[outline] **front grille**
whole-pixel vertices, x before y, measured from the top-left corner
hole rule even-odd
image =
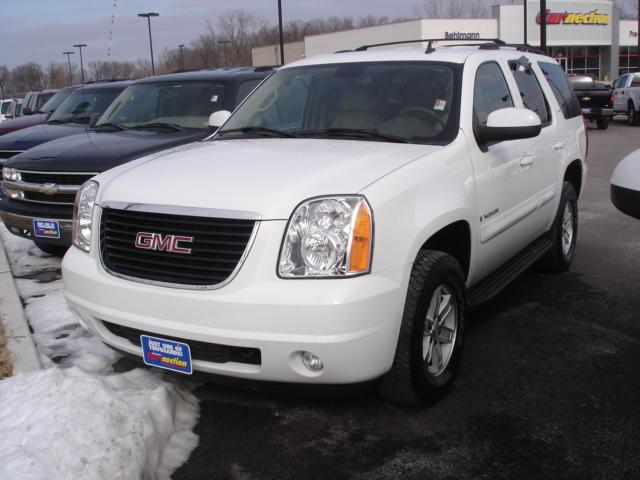
[[[100,246],[102,260],[106,268],[112,272],[136,279],[189,286],[213,286],[223,282],[229,278],[242,258],[251,237],[255,224],[252,220],[200,217],[133,211],[105,208],[101,215]],[[182,244],[192,250],[190,254],[171,253],[158,250],[145,250],[134,247],[137,232],[147,232],[159,234],[164,238],[168,235],[175,235],[193,237],[193,243]]]
[[[53,183],[57,185],[75,185],[80,186],[97,174],[98,173],[83,173],[79,174],[67,173],[57,173],[21,171],[22,182],[29,183],[38,184]]]
[[[190,349],[191,355],[193,360],[200,360],[215,363],[225,363],[230,362],[254,365],[261,365],[261,350],[254,348],[229,346],[185,339],[172,337],[163,335],[158,335],[165,339],[188,344]],[[146,332],[136,329],[103,321],[105,328],[114,335],[125,339],[137,346],[141,346],[140,335],[156,336],[156,334]]]
[[[75,201],[76,194],[73,193],[69,194],[60,194],[50,195],[38,192],[24,191],[24,200],[29,201],[40,203],[62,204],[73,205]]]

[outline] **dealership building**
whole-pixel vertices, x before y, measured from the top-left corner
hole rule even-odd
[[[637,70],[638,24],[636,20],[620,20],[619,10],[608,0],[556,0],[547,2],[547,52],[558,61],[569,74],[591,74],[601,79],[612,80],[621,74]],[[449,19],[422,19],[333,33],[305,37],[304,41],[285,45],[285,63],[303,58],[357,47],[363,45],[412,39],[443,38],[465,42],[485,38],[498,38],[508,43],[524,43],[524,0],[516,0],[511,4],[493,6],[492,18],[478,19],[459,18]],[[540,46],[540,1],[527,1],[527,43],[534,46]],[[271,65],[279,63],[280,55],[277,45],[253,49],[253,65]]]

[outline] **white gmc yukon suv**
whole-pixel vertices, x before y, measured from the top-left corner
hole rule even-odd
[[[285,66],[265,80],[208,140],[145,157],[102,174],[85,184],[77,196],[74,243],[62,262],[66,300],[81,322],[113,348],[143,357],[147,364],[185,373],[195,370],[245,379],[295,383],[346,384],[375,380],[385,397],[407,404],[426,404],[447,390],[460,359],[468,310],[490,298],[536,261],[552,272],[566,271],[573,258],[577,234],[578,200],[585,178],[586,135],[580,107],[559,64],[531,49],[490,42],[481,45],[378,50],[361,49],[306,59]]]

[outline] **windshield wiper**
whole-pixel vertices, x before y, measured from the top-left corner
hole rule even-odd
[[[293,133],[281,130],[258,126],[246,126],[248,127],[237,128],[225,130],[218,133],[218,135],[223,135],[229,133],[253,133],[265,135],[284,137],[289,138],[294,138],[298,136]]]
[[[310,136],[330,136],[357,137],[384,141],[396,143],[411,143],[409,139],[393,135],[382,133],[375,129],[330,128],[326,129],[314,130],[295,132],[299,135]]]
[[[114,123],[102,123],[94,126],[93,129],[96,130],[102,128],[111,128],[120,131],[127,130],[125,129],[127,128],[122,125]]]
[[[185,129],[179,125],[173,123],[157,122],[150,122],[152,123],[147,123],[132,125],[126,128],[133,129],[165,129],[173,131],[182,131]]]
[[[69,121],[71,120],[54,119],[53,120],[49,120],[45,123],[52,124],[63,124],[71,122]]]
[[[84,116],[80,117],[77,117],[70,120],[71,122],[75,123],[84,124],[88,124],[89,122],[91,117],[89,116]]]

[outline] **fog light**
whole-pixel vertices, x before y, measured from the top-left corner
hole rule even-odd
[[[5,186],[3,186],[4,196],[5,196],[11,199],[16,199],[20,200],[24,199],[24,192],[19,190],[10,189]]]
[[[301,355],[303,365],[310,371],[317,372],[323,369],[323,363],[319,357],[309,352],[304,351]]]

